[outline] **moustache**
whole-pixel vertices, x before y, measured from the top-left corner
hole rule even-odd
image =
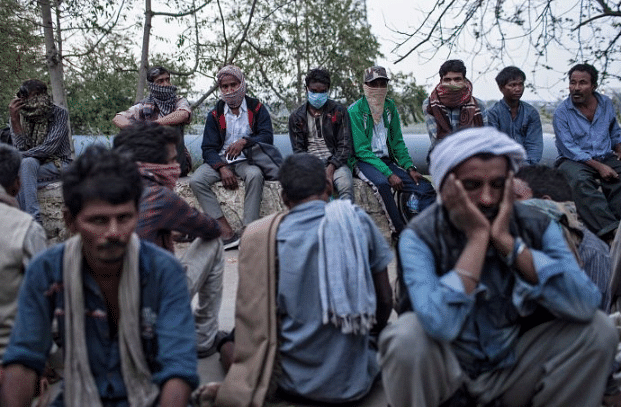
[[[104,243],[96,247],[101,250],[105,250],[117,248],[125,248],[127,244],[122,242],[118,240],[109,240]]]
[[[479,208],[478,208],[483,215],[490,221],[494,219],[497,215],[499,211],[499,207],[496,206],[492,207],[483,207],[479,206]]]

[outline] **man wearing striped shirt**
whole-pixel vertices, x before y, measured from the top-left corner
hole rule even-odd
[[[11,138],[15,147],[22,152],[23,159],[21,163],[19,175],[21,182],[21,188],[17,197],[20,208],[34,217],[41,224],[40,208],[37,196],[37,189],[59,180],[62,170],[72,161],[68,122],[68,111],[64,108],[53,104],[51,97],[47,93],[47,85],[39,80],[31,79],[22,83],[16,97],[9,105]]]

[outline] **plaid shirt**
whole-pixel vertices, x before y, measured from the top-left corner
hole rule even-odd
[[[426,125],[431,142],[431,147],[434,147],[437,142],[437,127],[435,117],[427,112],[427,109],[429,105],[429,97],[423,101],[422,108],[425,117]],[[461,109],[459,108],[455,108],[451,109],[447,108],[448,118],[453,131],[459,130],[460,115]],[[484,101],[474,97],[481,112],[484,127],[488,125],[488,119]]]
[[[171,231],[177,231],[183,234],[187,234],[192,237],[200,237],[205,240],[210,240],[220,236],[220,229],[218,224],[214,219],[192,207],[172,190],[157,183],[153,179],[142,176],[145,188],[140,201],[138,225],[136,231],[140,238],[151,242],[174,253]]]

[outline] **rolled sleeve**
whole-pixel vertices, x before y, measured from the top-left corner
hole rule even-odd
[[[406,286],[413,309],[428,334],[438,340],[451,341],[457,337],[466,319],[474,306],[476,292],[466,294],[463,285],[453,270],[439,277],[436,273],[435,259],[429,247],[411,229],[405,229],[399,238],[399,250],[403,272],[403,279]]]

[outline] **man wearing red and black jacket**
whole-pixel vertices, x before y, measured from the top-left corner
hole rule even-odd
[[[243,222],[244,227],[258,218],[263,188],[264,176],[260,168],[249,163],[242,150],[258,142],[273,144],[273,130],[270,116],[265,106],[256,99],[246,96],[246,82],[242,72],[237,66],[227,65],[218,72],[217,77],[221,98],[207,116],[202,145],[204,163],[195,172],[190,181],[190,186],[204,212],[217,220],[220,226],[225,250],[239,245],[239,233],[233,230],[220,208],[219,202],[211,188],[212,184],[221,180],[224,187],[233,190],[238,188],[237,176],[243,179],[245,186],[245,196]]]

